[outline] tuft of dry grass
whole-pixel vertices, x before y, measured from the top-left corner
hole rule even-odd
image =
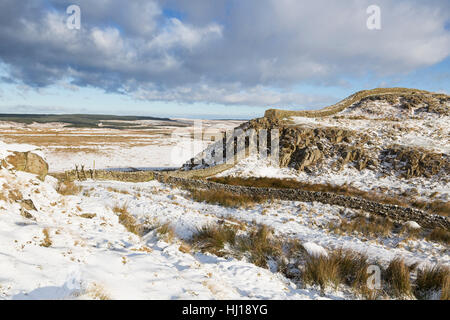
[[[444,229],[440,228],[436,228],[432,230],[432,232],[428,235],[427,239],[429,240],[443,243],[447,245],[450,244],[450,232]]]
[[[123,190],[111,187],[109,187],[108,186],[107,191],[111,192],[118,193],[126,195],[130,194],[130,192],[126,190]]]
[[[157,230],[158,235],[166,241],[170,242],[174,239],[175,235],[175,233],[174,229],[170,223],[168,221],[167,223],[160,225],[162,226],[157,227],[156,232]]]
[[[190,245],[186,243],[182,243],[179,247],[179,249],[178,250],[183,253],[190,253],[192,249]]]
[[[45,238],[41,241],[40,246],[45,247],[50,247],[52,245],[52,241],[50,237],[49,230],[50,229],[46,228],[42,230],[44,237]]]
[[[388,267],[385,272],[385,276],[388,284],[390,288],[392,294],[397,297],[403,297],[412,295],[412,290],[410,278],[410,268],[405,263],[403,259],[399,258],[394,258],[390,263]]]
[[[304,283],[308,284],[312,284],[319,285],[322,291],[323,290],[332,283],[335,288],[340,284],[341,280],[338,261],[335,259],[331,259],[325,256],[309,256],[305,264],[304,269],[302,273],[302,279]]]
[[[213,254],[219,256],[223,256],[224,254],[223,249],[226,244],[234,245],[236,241],[236,229],[228,225],[208,225],[204,226],[195,233],[191,240],[195,245],[198,248],[202,250]]]
[[[418,298],[422,299],[426,299],[433,295],[436,292],[440,292],[440,300],[450,300],[450,269],[448,266],[436,265],[437,266],[430,267],[417,271],[417,278],[415,282],[415,294]]]
[[[81,192],[81,187],[76,185],[73,181],[66,180],[62,182],[59,182],[57,189],[57,192],[64,196],[71,195],[75,195]]]
[[[399,235],[404,236],[406,240],[411,240],[418,239],[422,237],[421,233],[421,229],[412,229],[407,226],[402,226],[400,230],[398,232]]]
[[[222,257],[228,254],[238,256],[246,255],[250,261],[257,266],[267,268],[269,260],[279,261],[283,254],[283,243],[273,237],[273,230],[263,224],[245,234],[238,235],[237,233],[239,226],[223,224],[225,225],[211,225],[205,226],[197,231],[193,236],[191,240],[192,245],[206,252]],[[226,245],[229,245],[229,253],[224,250]]]
[[[375,298],[376,292],[368,288],[367,283],[369,275],[367,272],[369,265],[368,258],[366,255],[347,249],[339,249],[332,252],[327,256],[308,256],[302,275],[302,279],[305,283],[319,285],[322,291],[328,286],[333,284],[335,288],[342,283],[350,287],[356,292],[360,293],[367,298]]]
[[[112,209],[114,213],[119,214],[119,223],[123,225],[128,231],[135,234],[139,236],[143,236],[144,228],[142,224],[137,223],[136,219],[129,213],[128,208],[126,203],[121,206],[117,205],[112,208],[114,209]]]
[[[250,207],[265,200],[261,197],[253,197],[246,195],[238,195],[228,192],[223,191],[205,190],[191,190],[191,195],[193,199],[198,202],[203,202],[220,205],[226,207]]]
[[[110,296],[107,294],[104,288],[104,287],[97,283],[93,283],[92,282],[86,291],[87,295],[91,297],[92,299],[97,300],[111,300]]]
[[[241,252],[247,252],[250,257],[250,261],[257,266],[267,268],[269,259],[276,260],[283,255],[283,251],[282,242],[278,240],[273,237],[273,230],[265,225],[261,225],[256,229],[252,230],[248,236],[244,237],[240,237],[238,243],[238,247]]]
[[[341,223],[338,225],[330,225],[331,230],[337,233],[342,232],[352,234],[350,233],[358,232],[366,236],[388,236],[393,231],[394,225],[390,219],[372,216],[368,218],[359,216],[349,221],[345,220],[341,220]]]

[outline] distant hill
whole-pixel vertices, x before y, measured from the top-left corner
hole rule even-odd
[[[186,126],[184,122],[167,118],[163,118],[143,116],[120,116],[110,115],[88,114],[66,114],[62,115],[46,114],[0,114],[0,121],[6,121],[26,124],[39,123],[48,123],[55,122],[66,123],[67,127],[82,128],[97,128],[101,122],[103,128],[122,129],[127,129],[139,126],[140,125],[132,121],[148,120],[152,120],[165,122],[165,125],[176,126]]]

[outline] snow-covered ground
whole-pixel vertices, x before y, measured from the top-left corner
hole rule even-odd
[[[109,193],[94,182],[87,182],[86,186],[101,190],[91,197],[59,195],[54,188],[56,181],[48,176],[44,183],[31,174],[20,172],[13,173],[1,168],[0,175],[0,185],[9,185],[1,190],[6,192],[12,186],[21,192],[24,198],[32,200],[38,211],[31,210],[32,218],[26,218],[21,215],[20,204],[0,200],[0,299],[89,299],[93,298],[118,299],[320,299],[318,292],[299,289],[284,277],[243,261],[219,258],[209,255],[184,253],[179,250],[180,242],[169,243],[159,240],[153,232],[141,238],[129,232],[118,221],[118,216],[110,209],[117,200],[115,193]],[[144,203],[152,198],[148,197],[133,201],[131,212],[141,215]],[[151,191],[160,185],[154,182],[138,186]],[[149,206],[145,219],[160,218]],[[51,244],[47,247],[43,245],[45,228],[48,232]],[[135,188],[136,186],[113,183],[105,183],[118,187]],[[172,220],[181,232],[184,227],[182,221]],[[181,215],[185,209],[179,206],[174,214]],[[87,213],[96,214],[93,218],[82,217]],[[161,202],[161,208],[169,204]]]
[[[270,226],[278,238],[297,238],[312,255],[325,254],[339,248],[348,248],[367,254],[372,263],[385,265],[395,257],[402,256],[408,263],[431,264],[450,264],[450,253],[448,246],[422,239],[412,240],[398,235],[371,239],[363,235],[338,235],[329,230],[330,223],[364,213],[336,206],[296,201],[273,201],[246,208],[228,208],[193,201],[188,192],[156,181],[141,183],[128,183],[112,181],[86,181],[78,184],[82,187],[81,193],[71,196],[63,196],[56,191],[57,181],[49,175],[44,182],[29,173],[17,172],[9,168],[0,168],[0,299],[335,299],[356,298],[346,288],[328,289],[324,295],[316,288],[303,286],[288,279],[280,273],[255,266],[244,259],[222,258],[194,251],[186,252],[179,248],[202,226],[223,222],[240,223],[250,228],[259,224]],[[96,155],[91,159],[80,151],[80,158],[58,156],[44,148],[28,145],[0,143],[0,160],[14,151],[34,151],[42,153],[50,164],[50,172],[72,167],[78,161],[84,160],[87,166],[91,160],[96,160],[96,167],[161,167],[175,165],[169,153],[180,159],[180,164],[187,160],[182,152],[173,150],[174,145],[182,146],[190,140],[186,135],[192,133],[185,131],[171,141],[161,136],[160,143],[168,146],[120,148],[103,158]],[[112,209],[116,206],[125,205],[138,222],[146,226],[153,226],[169,223],[176,233],[173,240],[165,240],[152,231],[141,237],[129,232],[119,221],[118,216]],[[272,167],[255,158],[248,158],[223,175],[290,177],[306,179],[290,169]],[[376,177],[363,170],[355,185],[360,188],[378,186],[407,188]],[[31,199],[37,210],[29,210],[27,215],[21,208],[21,199]],[[335,174],[331,177],[338,183],[356,176],[356,172],[343,171],[341,179]],[[423,185],[423,190],[435,189],[439,186]],[[310,176],[308,181],[317,181]],[[443,193],[448,191],[444,185]]]
[[[250,209],[234,209],[194,202],[190,199],[185,191],[175,189],[155,181],[136,184],[131,183],[86,181],[82,183],[84,195],[62,197],[54,189],[56,181],[49,176],[44,183],[31,174],[20,172],[13,173],[3,168],[0,172],[0,185],[13,186],[22,192],[24,199],[32,199],[38,211],[30,211],[33,219],[22,217],[19,204],[0,201],[0,258],[2,269],[0,281],[0,297],[10,299],[59,299],[63,298],[160,299],[300,299],[345,298],[347,293],[338,290],[329,292],[324,298],[314,289],[302,289],[281,275],[235,259],[226,259],[199,253],[184,253],[179,251],[180,241],[168,243],[158,239],[153,232],[141,238],[129,232],[119,223],[117,215],[112,211],[112,206],[127,204],[129,211],[142,223],[152,224],[169,222],[174,228],[177,238],[188,239],[199,227],[225,219],[238,220],[250,225],[257,223],[269,225],[281,236],[298,238],[304,243],[319,245],[329,250],[342,247],[350,248],[367,253],[372,260],[384,263],[397,256],[403,256],[408,262],[439,263],[449,264],[449,250],[444,246],[423,240],[405,241],[390,238],[373,240],[332,234],[324,227],[331,221],[338,219],[340,208],[317,203],[281,202],[262,204]],[[42,246],[44,229],[48,230],[52,244],[48,247]],[[82,214],[96,214],[93,218],[84,218]],[[346,215],[352,215],[352,210],[344,210]]]
[[[187,239],[200,227],[225,219],[238,220],[250,225],[257,223],[269,225],[281,236],[298,238],[304,243],[318,245],[328,250],[344,247],[366,253],[374,262],[385,263],[397,256],[402,256],[409,262],[449,264],[450,259],[448,247],[423,240],[403,240],[399,238],[371,239],[335,235],[326,229],[326,225],[340,216],[340,208],[349,216],[355,213],[350,210],[317,203],[287,202],[283,201],[258,205],[249,209],[232,209],[192,201],[185,191],[172,188],[156,181],[135,184],[131,183],[86,181],[82,183],[84,195],[62,197],[54,189],[56,181],[49,177],[43,183],[30,174],[21,172],[12,173],[3,168],[0,172],[0,184],[14,186],[21,192],[24,198],[33,200],[38,211],[31,211],[33,220],[21,216],[19,204],[0,201],[0,257],[3,275],[0,279],[0,297],[9,299],[76,298],[89,298],[104,297],[114,299],[187,299],[315,299],[324,298],[314,289],[302,289],[278,273],[273,273],[244,261],[220,258],[200,253],[184,253],[179,250],[180,242],[168,243],[158,239],[153,232],[141,238],[127,231],[118,221],[118,217],[112,210],[113,206],[127,203],[128,210],[143,224],[162,224],[168,222],[174,227],[177,238]],[[328,292],[325,298],[344,298],[349,296],[344,292],[337,290]],[[41,246],[44,236],[43,229],[48,229],[52,245],[48,247]],[[82,214],[96,214],[92,219],[84,218]]]

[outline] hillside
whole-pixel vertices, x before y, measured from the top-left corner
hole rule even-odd
[[[450,194],[450,159],[449,155],[450,149],[450,96],[413,89],[378,89],[359,92],[330,107],[315,111],[294,111],[268,110],[265,117],[252,120],[238,127],[247,133],[250,128],[256,131],[278,129],[280,138],[279,143],[279,166],[248,152],[245,159],[234,165],[227,164],[220,176],[265,177],[292,178],[303,182],[339,185],[348,185],[363,190],[402,196],[419,200],[427,200],[431,198],[446,203]],[[199,155],[210,162],[213,145]],[[198,169],[206,166],[193,166],[188,163],[186,169]]]

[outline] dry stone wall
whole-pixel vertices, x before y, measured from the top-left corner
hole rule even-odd
[[[260,188],[254,187],[235,186],[200,180],[181,178],[159,173],[155,173],[155,179],[165,183],[180,185],[189,188],[202,189],[228,192],[239,195],[257,196],[261,197],[292,201],[318,202],[326,204],[343,206],[348,208],[359,209],[385,217],[388,217],[395,221],[415,221],[423,227],[430,228],[441,227],[439,228],[450,229],[450,222],[448,218],[442,216],[430,214],[417,209],[394,205],[384,204],[355,197],[351,197],[332,193],[308,191],[297,189]]]

